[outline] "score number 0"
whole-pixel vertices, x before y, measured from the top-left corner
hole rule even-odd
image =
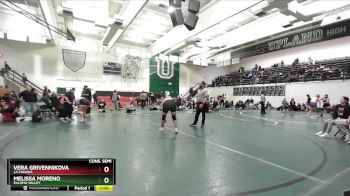
[[[109,167],[107,166],[105,166],[103,170],[106,174],[107,173],[109,172]],[[104,178],[104,183],[107,184],[109,183],[109,178],[107,177]]]

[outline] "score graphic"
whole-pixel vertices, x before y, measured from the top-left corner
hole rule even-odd
[[[7,159],[7,183],[12,191],[112,191],[115,184],[115,159],[107,158],[94,158],[90,159]]]

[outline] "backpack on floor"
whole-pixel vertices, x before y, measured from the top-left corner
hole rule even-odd
[[[37,110],[37,111],[32,114],[32,122],[41,122],[42,120],[42,119],[40,111]]]

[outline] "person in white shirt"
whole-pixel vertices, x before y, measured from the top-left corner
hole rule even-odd
[[[197,99],[196,106],[197,104],[195,118],[194,122],[189,126],[195,127],[197,124],[200,113],[202,113],[202,122],[201,127],[204,127],[205,123],[205,114],[207,110],[208,105],[207,100],[208,91],[206,87],[206,84],[203,80],[200,84],[198,91],[198,92],[196,95],[196,101]]]

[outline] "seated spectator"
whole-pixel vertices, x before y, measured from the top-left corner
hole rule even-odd
[[[265,107],[268,109],[273,109],[273,108],[270,102],[268,100]]]
[[[106,109],[106,103],[104,99],[101,99],[98,103],[99,112],[105,113]]]
[[[329,109],[330,105],[330,100],[328,94],[325,94],[323,98],[322,97],[323,106],[324,110],[327,110],[328,107]]]
[[[245,103],[244,105],[243,100],[242,102],[241,100],[237,102],[235,106],[235,109],[240,110],[238,109],[243,109],[241,110],[245,109]]]
[[[61,121],[65,122],[67,121],[66,119],[68,114],[67,113],[64,106],[62,105],[58,96],[57,93],[53,92],[54,93],[50,93],[49,95],[51,103],[52,109],[58,112],[58,117]]]
[[[297,111],[301,111],[301,104],[299,102],[296,107]]]
[[[15,117],[13,113],[14,113],[15,107],[16,109],[15,103],[11,102],[9,97],[7,96],[5,96],[0,99],[0,112],[2,115],[1,119],[0,120],[1,121],[6,123],[11,122],[15,122],[16,117]]]
[[[294,99],[293,97],[290,102],[290,110],[294,111],[298,111],[295,100]]]
[[[340,104],[336,105],[336,106],[333,111],[332,115],[332,119],[330,119],[325,122],[324,121],[323,127],[321,131],[316,133],[319,137],[328,138],[330,138],[330,135],[329,135],[334,125],[340,125],[340,126],[346,123],[347,119],[348,118],[349,118],[350,113],[349,98],[344,96],[340,100]],[[347,134],[346,139],[348,142],[350,139],[349,134]],[[339,121],[342,119],[343,119],[343,121]],[[345,118],[345,122],[344,120]]]
[[[299,63],[299,59],[297,58],[293,61],[292,66],[298,65]]]
[[[300,111],[306,111],[307,107],[305,103],[303,103],[300,108]]]

